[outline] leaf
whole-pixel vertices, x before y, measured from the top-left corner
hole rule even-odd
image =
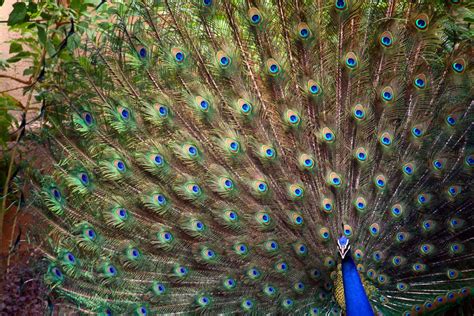
[[[18,2],[13,5],[13,10],[10,14],[9,16],[7,25],[9,26],[13,26],[21,23],[27,21],[28,16],[27,15],[27,8],[25,3],[21,2]]]
[[[10,54],[15,53],[21,52],[23,49],[22,50],[22,45],[16,42],[11,42],[9,52]]]
[[[44,46],[46,42],[46,36],[47,38],[45,27],[43,25],[39,24],[37,24],[38,36],[39,42]]]

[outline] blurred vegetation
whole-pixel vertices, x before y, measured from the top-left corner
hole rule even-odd
[[[74,57],[71,52],[81,45],[81,40],[86,37],[94,38],[94,26],[98,20],[104,21],[107,17],[106,1],[94,0],[24,0],[14,4],[7,21],[1,21],[7,24],[10,32],[21,35],[9,41],[9,58],[0,60],[0,80],[8,80],[18,83],[18,87],[0,92],[0,190],[1,194],[0,219],[0,236],[2,236],[4,216],[9,207],[7,200],[16,201],[11,196],[11,180],[16,172],[19,149],[18,143],[24,135],[25,129],[32,123],[41,119],[44,113],[45,101],[48,91],[48,87],[41,83],[48,82],[49,77],[54,75],[54,70],[63,63],[71,61]],[[7,70],[20,62],[27,65],[20,77],[5,74]],[[16,99],[11,93],[20,89],[26,101]],[[4,0],[0,0],[0,6],[4,5]],[[21,113],[13,117],[12,112]]]

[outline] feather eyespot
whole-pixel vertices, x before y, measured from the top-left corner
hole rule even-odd
[[[252,105],[250,103],[245,100],[241,99],[239,99],[237,103],[237,108],[240,113],[247,116],[251,114],[253,109]]]
[[[119,159],[115,160],[114,161],[114,165],[119,172],[122,173],[126,171],[126,167],[125,163],[121,160],[117,160]]]
[[[239,217],[237,212],[232,210],[228,210],[224,212],[224,219],[228,220],[226,221],[234,222],[238,221]]]
[[[362,197],[357,197],[354,203],[355,206],[358,211],[364,211],[366,208],[366,200]]]
[[[367,159],[367,154],[366,150],[362,147],[360,147],[356,149],[355,154],[355,158],[360,162],[365,162]]]
[[[321,136],[324,141],[328,143],[331,143],[335,141],[335,135],[331,129],[327,127],[324,127],[321,131]]]
[[[163,118],[167,117],[169,112],[168,107],[164,105],[159,104],[156,106],[158,110],[158,115]]]
[[[314,96],[321,94],[322,90],[320,86],[317,82],[313,80],[309,80],[307,84],[307,88],[309,93]]]
[[[137,49],[137,52],[140,58],[144,59],[145,58],[149,55],[148,54],[146,47],[142,46]]]
[[[166,288],[164,284],[156,282],[154,282],[152,288],[154,293],[159,296],[164,294],[166,292]]]
[[[358,104],[353,107],[352,112],[354,118],[359,121],[364,120],[366,116],[366,112],[364,106],[360,104]]]
[[[115,208],[115,213],[118,218],[123,221],[127,220],[128,218],[128,213],[126,209],[122,208],[117,208],[116,210]]]
[[[250,278],[254,280],[259,278],[261,276],[261,272],[256,268],[252,268],[248,270],[247,269],[247,274]]]
[[[203,5],[208,7],[212,5],[212,0],[203,0]]]
[[[288,309],[292,307],[293,307],[294,303],[292,299],[288,298],[287,298],[282,301],[282,307],[286,309]]]
[[[375,223],[374,223],[370,225],[369,230],[370,234],[373,236],[378,236],[380,232],[380,228],[379,224]]]
[[[324,240],[328,240],[330,236],[329,231],[327,228],[324,227],[319,230],[319,236]]]
[[[167,203],[166,197],[162,194],[154,194],[152,197],[153,201],[159,205],[162,206],[166,205]]]
[[[84,237],[92,241],[94,241],[97,237],[97,236],[94,230],[90,228],[86,229],[85,229],[83,233]]]
[[[87,126],[91,126],[92,125],[94,120],[93,121],[93,117],[91,113],[87,112],[83,112],[81,115],[84,122]]]
[[[248,299],[243,299],[241,305],[241,306],[244,310],[248,311],[252,309],[253,309],[254,305],[254,302],[252,300]]]
[[[297,28],[298,30],[298,36],[302,39],[304,40],[310,37],[311,33],[311,31],[306,23],[300,22],[302,23],[299,23]]]
[[[456,125],[456,118],[452,115],[447,115],[445,120],[448,125],[448,126],[452,127]]]
[[[256,215],[256,219],[258,223],[265,226],[269,226],[270,225],[272,221],[271,217],[268,213],[264,212],[258,212]]]
[[[189,272],[188,268],[187,268],[183,266],[178,265],[173,269],[174,274],[178,277],[182,277],[180,278],[187,276],[188,272]]]
[[[276,264],[275,265],[275,269],[277,272],[284,273],[288,271],[288,264],[285,262],[280,262]]]
[[[344,226],[343,224],[343,232],[346,237],[351,237],[353,232],[352,227],[349,225],[345,224]]]
[[[384,189],[386,186],[386,179],[384,175],[378,175],[374,178],[374,182],[377,188],[382,189]]]
[[[275,59],[271,58],[268,61],[267,59],[266,66],[268,71],[270,75],[275,76],[279,74],[281,70],[279,65],[276,61]]]
[[[293,127],[298,127],[301,121],[300,116],[296,111],[291,110],[287,110],[285,114],[284,118],[287,124]]]
[[[336,0],[335,3],[335,7],[336,9],[341,11],[346,9],[347,8],[347,4],[345,0]]]
[[[182,63],[185,59],[186,55],[185,54],[181,49],[177,48],[172,48],[171,52],[176,63]]]
[[[129,119],[131,114],[129,109],[125,107],[120,107],[119,106],[118,111],[120,114],[122,118],[122,119],[127,120]]]
[[[136,248],[131,248],[127,250],[127,257],[132,260],[136,260],[140,258],[141,254],[141,252]]]
[[[394,98],[394,93],[393,89],[389,86],[383,88],[381,94],[383,101],[388,102],[392,101]]]
[[[216,55],[216,57],[218,61],[220,67],[222,68],[226,68],[230,65],[232,60],[226,53],[222,51],[218,51],[218,52]]]
[[[236,287],[237,283],[235,279],[231,278],[226,278],[225,280],[224,278],[223,284],[225,288],[225,289],[230,290],[234,289]]]
[[[60,190],[56,188],[52,188],[51,191],[50,191],[52,195],[57,202],[61,202],[62,200],[62,196]]]
[[[298,161],[300,169],[306,170],[310,170],[314,169],[315,165],[315,162],[313,157],[307,154],[301,154],[298,159]]]
[[[382,46],[387,48],[391,46],[393,42],[393,38],[392,34],[388,31],[385,31],[381,34],[380,39],[380,43]]]
[[[458,58],[453,61],[451,66],[453,71],[457,73],[462,73],[464,72],[466,63],[464,59],[460,58]]]
[[[390,146],[392,143],[392,137],[390,133],[387,132],[383,132],[379,139],[381,144],[386,147]]]
[[[407,163],[403,165],[402,169],[404,174],[408,176],[409,176],[413,175],[414,171],[414,165],[411,163]]]
[[[157,166],[162,166],[164,163],[164,159],[162,155],[158,154],[152,154],[151,157],[150,156],[152,162]]]
[[[414,86],[419,89],[425,89],[427,84],[427,80],[425,75],[424,74],[420,74],[416,76],[413,81]]]
[[[248,16],[252,25],[257,25],[261,23],[262,21],[262,16],[260,12],[257,8],[253,7],[251,8],[250,8],[248,12]]]
[[[423,31],[427,29],[429,24],[429,19],[427,15],[425,14],[419,14],[415,19],[414,24],[415,22],[415,27],[419,30]]]
[[[346,54],[345,58],[345,62],[346,66],[350,69],[354,69],[357,68],[358,64],[358,59],[355,53],[351,52],[350,52]]]

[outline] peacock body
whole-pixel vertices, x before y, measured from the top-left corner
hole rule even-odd
[[[473,6],[465,1],[348,1],[267,0],[135,1],[104,4],[114,17],[89,36],[55,75],[47,81],[47,122],[35,139],[48,147],[49,168],[31,171],[33,212],[38,220],[37,238],[48,264],[45,279],[58,297],[81,313],[116,314],[282,314],[413,315],[445,308],[471,295],[473,275],[472,226],[473,120],[469,28],[463,19]]]

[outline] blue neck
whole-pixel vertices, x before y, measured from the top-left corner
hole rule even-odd
[[[349,252],[345,257],[342,262],[342,269],[344,290],[346,310],[346,316],[372,316],[374,315],[373,311],[366,294],[355,264]]]

